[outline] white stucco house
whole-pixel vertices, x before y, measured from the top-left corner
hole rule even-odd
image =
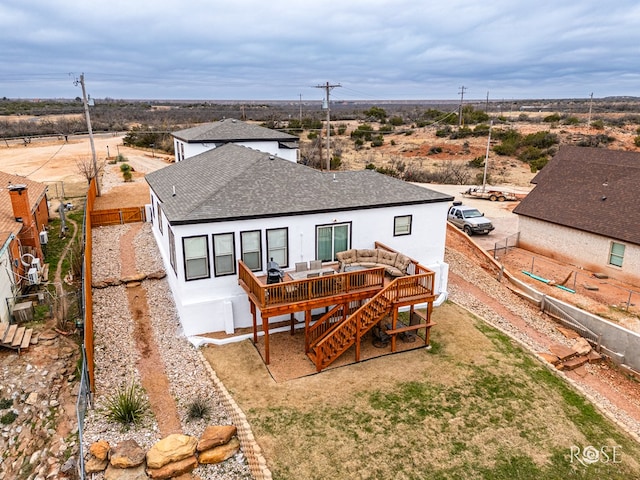
[[[591,271],[606,273],[613,278],[640,286],[640,211],[638,205],[640,178],[640,153],[587,147],[562,146],[554,157],[531,181],[536,185],[531,192],[513,211],[519,215],[519,247],[580,266]]]
[[[447,207],[453,197],[367,170],[356,171],[322,172],[267,153],[234,144],[227,144],[148,174],[146,179],[150,187],[153,231],[165,264],[168,278],[186,335],[222,331],[233,333],[235,329],[251,326],[252,320],[247,293],[238,285],[238,260],[242,260],[257,275],[266,274],[266,263],[272,259],[284,270],[292,268],[296,262],[314,260],[335,261],[338,252],[352,248],[373,248],[375,240],[415,259],[435,272],[435,293],[446,296],[448,267],[444,262]]]
[[[299,148],[298,137],[292,135],[234,119],[224,119],[219,121],[200,125],[172,133],[174,143],[175,161],[179,162],[204,152],[221,146],[230,143],[241,145],[268,153],[293,162],[298,162]]]

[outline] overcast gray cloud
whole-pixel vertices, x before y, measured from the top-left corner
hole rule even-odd
[[[343,86],[332,91],[333,99],[455,99],[464,84],[467,98],[545,98],[582,98],[590,96],[640,95],[640,5],[633,1],[557,0],[444,0],[429,3],[413,0],[328,0],[320,3],[297,0],[235,0],[231,2],[196,0],[95,0],[84,2],[65,0],[2,0],[0,7],[0,97],[41,98],[79,96],[72,79],[84,72],[89,93],[95,98],[218,99],[266,100],[275,99],[320,99],[324,94],[313,86],[327,82]]]

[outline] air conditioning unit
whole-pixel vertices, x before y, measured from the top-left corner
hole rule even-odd
[[[28,273],[28,277],[29,285],[37,285],[40,283],[39,278],[39,274],[37,269],[33,267],[29,269]]]
[[[31,268],[35,268],[37,272],[40,272],[41,268],[40,258],[36,258],[35,257],[30,266]]]
[[[44,230],[40,232],[39,235],[40,244],[45,245],[48,243],[48,232]]]

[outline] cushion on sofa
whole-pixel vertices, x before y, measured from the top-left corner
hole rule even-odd
[[[350,249],[345,251],[339,252],[336,255],[338,261],[344,264],[348,264],[353,263],[356,261],[356,250],[354,249]]]
[[[385,268],[385,272],[389,275],[395,277],[400,277],[405,275],[405,273],[404,273],[397,268],[393,266],[386,265]]]
[[[391,252],[383,250],[378,250],[378,263],[383,265],[394,266],[397,258],[398,254],[397,252]]]
[[[397,256],[394,266],[404,274],[406,274],[407,268],[411,262],[410,258],[404,255],[399,253]]]
[[[378,262],[378,249],[357,249],[356,262],[361,264],[365,263],[370,264],[374,264]]]

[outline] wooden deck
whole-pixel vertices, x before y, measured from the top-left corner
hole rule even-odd
[[[253,342],[258,343],[257,311],[260,311],[264,336],[264,360],[267,365],[270,361],[269,338],[270,318],[290,314],[291,334],[295,333],[295,312],[305,312],[305,352],[320,372],[355,344],[356,361],[360,360],[360,344],[363,337],[384,318],[389,316],[392,320],[387,332],[391,339],[391,349],[395,351],[396,339],[399,335],[424,329],[425,346],[429,345],[430,316],[434,299],[434,272],[412,261],[406,276],[397,278],[386,278],[384,268],[380,267],[290,281],[291,276],[285,275],[283,283],[267,284],[265,276],[258,277],[251,272],[243,262],[239,261],[239,284],[248,294],[253,322]],[[413,313],[413,305],[428,303],[427,313],[423,322],[400,326],[398,322],[398,308],[409,306]],[[312,323],[311,311],[323,308],[326,314]]]

